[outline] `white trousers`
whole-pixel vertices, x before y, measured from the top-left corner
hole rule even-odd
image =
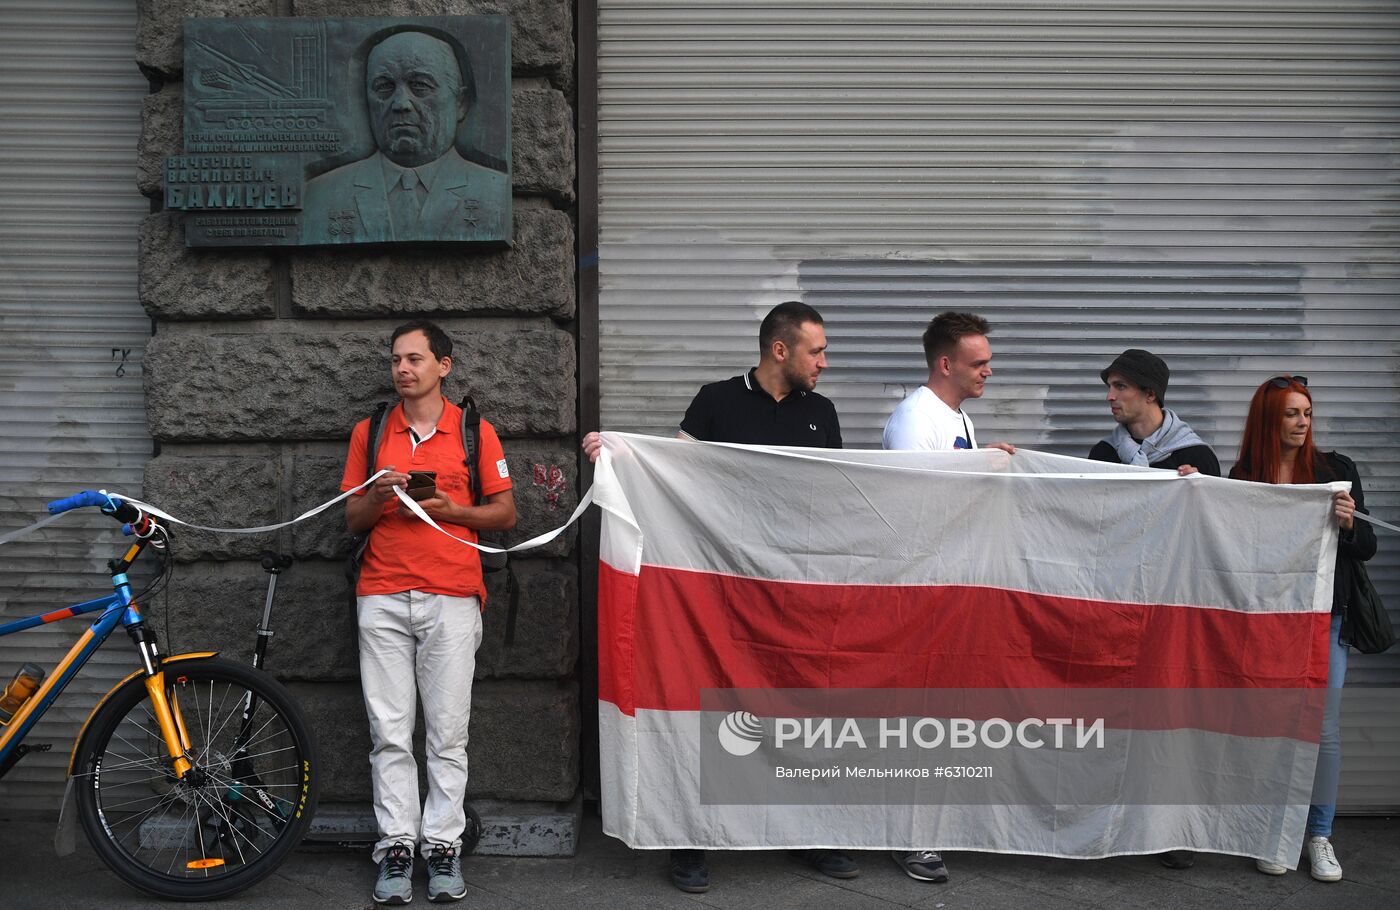
[[[370,757],[375,811],[379,837],[372,856],[378,864],[395,843],[418,844],[425,856],[433,845],[460,848],[465,824],[464,800],[468,775],[467,745],[475,655],[483,636],[479,600],[412,591],[357,597],[361,680],[371,737]],[[417,764],[412,751],[417,695],[422,698],[426,732],[426,766],[428,781],[426,801],[420,808]]]

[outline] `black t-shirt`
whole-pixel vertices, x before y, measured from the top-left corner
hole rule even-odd
[[[843,447],[838,420],[833,403],[816,392],[794,391],[778,402],[759,385],[751,369],[747,374],[704,385],[692,400],[680,425],[681,430],[696,440],[744,444],[839,448]]]
[[[1201,473],[1219,477],[1222,473],[1218,458],[1208,445],[1193,445],[1174,451],[1164,458],[1149,465],[1154,468],[1175,470],[1184,465],[1189,465],[1198,469]],[[1092,460],[1110,463],[1122,463],[1115,448],[1106,440],[1101,440],[1092,449],[1088,457]]]

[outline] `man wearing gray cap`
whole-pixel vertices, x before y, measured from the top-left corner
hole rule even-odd
[[[1213,451],[1187,423],[1163,405],[1170,371],[1163,360],[1145,349],[1128,349],[1121,354],[1099,375],[1108,388],[1107,399],[1117,425],[1112,433],[1094,446],[1087,457],[1094,460],[1175,470],[1183,474],[1198,472],[1217,476],[1221,474],[1218,458]]]

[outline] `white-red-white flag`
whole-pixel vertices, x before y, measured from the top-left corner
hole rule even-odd
[[[1190,848],[1297,863],[1316,757],[1320,708],[1308,696],[1325,690],[1336,537],[1328,485],[1276,486],[1104,464],[1025,450],[932,453],[752,448],[605,432],[593,495],[603,511],[598,608],[600,749],[604,830],[634,847],[966,849],[1086,858]],[[1099,705],[1107,734],[1099,746],[1028,747],[1028,736],[999,747],[999,727],[985,723],[1003,708],[1018,736],[1048,693],[1061,693],[1071,711]],[[840,711],[824,740],[810,705],[784,720],[748,706],[763,693],[841,692],[858,728],[840,743]],[[911,791],[896,779],[967,765],[949,748],[957,717],[972,717],[984,738],[963,754],[997,764],[996,783],[916,778]],[[917,717],[950,735],[931,749],[882,735]],[[1191,781],[1210,797],[1180,798]]]

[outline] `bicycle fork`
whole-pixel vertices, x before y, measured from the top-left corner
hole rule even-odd
[[[191,741],[176,695],[167,695],[164,669],[154,635],[146,630],[136,605],[132,603],[128,607],[128,617],[132,621],[126,624],[128,633],[136,645],[146,673],[144,684],[164,743],[177,779],[182,779],[194,767],[190,759]]]

